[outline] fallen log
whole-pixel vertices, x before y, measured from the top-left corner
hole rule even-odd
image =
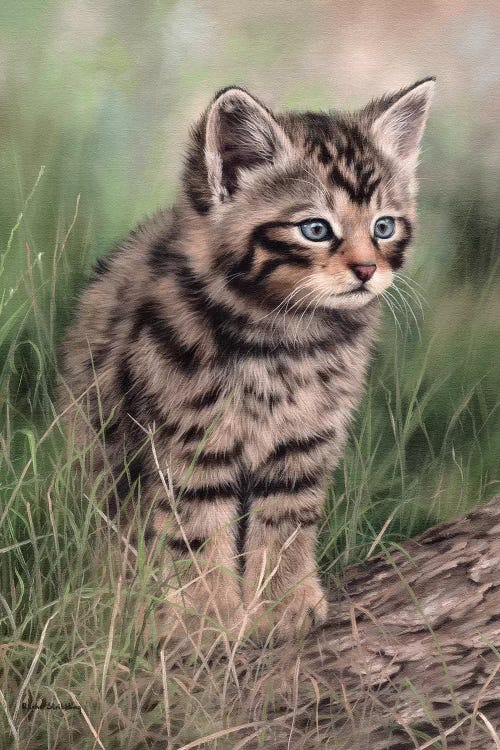
[[[239,689],[249,693],[244,697],[246,720],[262,718],[262,706],[266,703],[267,728],[261,728],[254,739],[247,729],[233,747],[314,748],[321,747],[351,750],[404,750],[412,748],[436,748],[482,750],[500,747],[500,497],[465,517],[430,529],[419,537],[348,570],[336,590],[331,592],[328,624],[318,633],[311,634],[300,647],[286,646],[248,656],[247,671]]]

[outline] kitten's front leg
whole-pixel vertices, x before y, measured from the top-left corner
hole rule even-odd
[[[215,638],[222,631],[229,635],[239,630],[239,624],[243,614],[240,580],[236,562],[235,521],[237,500],[229,495],[229,489],[217,496],[218,485],[201,485],[196,482],[199,472],[194,472],[187,487],[179,496],[175,510],[166,502],[152,514],[152,521],[149,526],[150,544],[150,554],[154,554],[154,543],[160,546],[160,571],[163,587],[163,604],[154,608],[153,619],[156,637],[162,640],[187,636],[191,638]]]
[[[251,632],[264,637],[273,632],[280,638],[288,638],[306,632],[310,627],[322,624],[327,616],[327,602],[318,577],[315,555],[317,522],[322,512],[324,493],[320,486],[285,496],[279,493],[256,499],[252,505],[245,548],[244,600],[248,615],[252,623]]]

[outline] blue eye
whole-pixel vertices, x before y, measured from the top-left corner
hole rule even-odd
[[[316,242],[323,241],[334,237],[332,229],[329,223],[322,219],[309,219],[298,224],[301,232],[305,238],[311,241]]]
[[[396,224],[395,219],[389,216],[385,216],[378,219],[375,224],[374,229],[374,237],[381,239],[388,239],[392,237],[395,232]]]

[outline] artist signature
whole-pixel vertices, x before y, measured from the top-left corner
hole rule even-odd
[[[48,702],[44,697],[33,702],[31,701],[23,701],[21,705],[22,709],[26,711],[49,710],[81,710],[81,705],[69,703],[58,703]]]

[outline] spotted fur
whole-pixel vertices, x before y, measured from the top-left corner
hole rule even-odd
[[[377,326],[380,294],[391,284],[393,272],[403,264],[415,223],[415,164],[434,82],[429,79],[377,101],[356,113],[273,113],[242,89],[227,89],[217,95],[191,134],[179,198],[171,211],[163,211],[136,230],[115,254],[99,262],[95,278],[82,296],[76,320],[63,346],[59,402],[79,447],[94,445],[93,470],[108,468],[115,479],[115,510],[140,493],[147,543],[153,547],[166,538],[165,563],[196,555],[210,582],[188,584],[196,575],[188,565],[180,580],[191,609],[219,614],[227,624],[246,608],[265,633],[276,621],[284,634],[325,618],[326,607],[314,562],[316,528],[322,514],[326,483],[342,452],[351,415],[359,401]],[[309,242],[297,226],[310,217],[328,221],[334,233],[327,241]],[[396,216],[396,233],[390,240],[375,239],[372,229],[376,217]],[[372,278],[361,284],[354,270],[358,264],[377,266]],[[157,468],[170,471],[174,497],[166,491]]]

